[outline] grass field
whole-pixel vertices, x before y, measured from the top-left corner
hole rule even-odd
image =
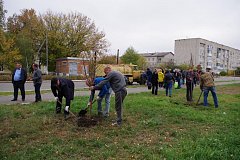
[[[205,159],[240,159],[240,84],[218,86],[217,90],[219,101],[219,109],[214,109],[211,93],[209,96],[209,101],[211,105],[209,107],[197,106],[194,104],[186,104],[185,89],[174,90],[172,99],[164,96],[164,92],[162,89],[157,97],[148,93],[141,93],[128,95],[125,101],[124,114],[124,119],[122,127],[115,127],[111,126],[111,122],[115,119],[114,108],[114,103],[111,104],[111,114],[109,118],[103,120],[96,126],[89,128],[82,128],[77,126],[74,118],[65,121],[62,115],[55,115],[55,104],[52,102],[42,102],[37,104],[0,106],[0,159],[20,160],[45,159]],[[72,111],[76,113],[87,104],[87,97],[77,97],[72,104]],[[196,102],[200,92],[198,88],[194,90],[194,98]],[[96,105],[93,112],[96,113]]]

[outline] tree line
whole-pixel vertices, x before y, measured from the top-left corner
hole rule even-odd
[[[99,63],[103,63],[116,64],[116,56],[105,54],[110,45],[105,36],[104,32],[99,30],[91,19],[84,15],[78,12],[62,13],[56,13],[49,11],[38,15],[34,9],[22,9],[19,14],[14,14],[6,19],[5,15],[7,12],[4,8],[3,0],[0,0],[0,69],[13,69],[16,61],[20,62],[28,69],[30,69],[32,63],[39,59],[39,65],[46,65],[48,59],[48,70],[54,72],[55,70],[56,59],[64,57],[80,57],[93,58],[96,51]],[[141,68],[146,64],[145,59],[141,57],[133,47],[129,47],[121,58],[120,62],[129,64],[130,63],[137,64]]]

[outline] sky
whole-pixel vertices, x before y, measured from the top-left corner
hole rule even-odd
[[[79,12],[90,18],[93,21],[100,31],[104,31],[106,38],[110,44],[109,50],[109,54],[116,54],[118,48],[121,56],[125,52],[127,48],[131,46],[140,53],[155,52],[174,52],[174,43],[176,39],[197,38],[202,38],[222,44],[238,49],[240,49],[240,0],[4,0],[4,7],[8,12],[5,17],[12,16],[14,13],[19,14],[22,9],[35,9],[38,14],[42,14],[50,10],[57,13]]]

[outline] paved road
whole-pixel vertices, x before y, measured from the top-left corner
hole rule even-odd
[[[8,82],[0,82],[0,92],[13,92],[13,87],[12,83]],[[215,78],[216,83],[217,82],[222,81],[240,81],[240,77],[218,77],[220,78]],[[75,87],[77,89],[81,89],[85,87],[88,87],[86,86],[84,81],[74,81]],[[28,91],[34,91],[34,89],[32,81],[27,81],[25,85],[25,90]],[[41,90],[50,90],[50,81],[48,80],[44,81],[43,82],[43,83],[41,87]]]
[[[227,84],[240,83],[240,79],[238,76],[238,78],[234,80],[233,78],[229,77],[225,77],[220,79],[221,78],[216,79],[216,85],[222,85]],[[0,96],[0,104],[20,104],[23,102],[20,100],[17,101],[11,102],[11,99],[14,97],[12,96]],[[147,87],[139,87],[141,86],[134,88],[129,88],[127,89],[129,94],[136,93],[145,92],[149,91],[147,89]],[[44,93],[46,94],[42,94],[42,99],[45,101],[50,101],[54,100],[54,95],[53,97],[52,93]],[[88,96],[90,93],[90,91],[75,91],[75,96]],[[34,102],[35,98],[35,95],[31,94],[33,95],[26,95],[26,99],[24,103],[30,103]],[[78,89],[86,86],[84,82],[75,82],[76,85]],[[48,86],[49,81],[45,81],[47,82],[44,82],[44,86]],[[21,94],[20,96],[19,94],[20,98],[18,99],[21,99]],[[48,88],[45,89],[49,89],[49,86]]]
[[[13,86],[11,82],[0,82],[0,92],[12,92],[13,90]],[[41,90],[50,90],[50,86],[51,84],[50,80],[47,80],[43,81],[41,88]],[[25,90],[28,91],[34,91],[34,89],[33,82],[31,81],[27,81],[25,84]],[[74,81],[75,87],[77,89],[81,89],[85,87],[86,87],[85,82],[86,81]]]

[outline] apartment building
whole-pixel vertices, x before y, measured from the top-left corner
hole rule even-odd
[[[206,67],[212,68],[213,71],[216,72],[224,71],[233,70],[240,66],[240,50],[221,44],[207,40],[200,38],[192,38],[188,39],[183,39],[175,40],[174,57],[175,62],[177,65],[184,64],[190,64],[192,60],[193,65],[196,66],[200,64],[203,68],[208,68]]]
[[[154,67],[159,67],[160,64],[171,62],[174,62],[174,54],[171,52],[155,52],[153,53],[145,53],[139,54],[144,57],[145,57],[147,65],[147,67],[153,68]]]

